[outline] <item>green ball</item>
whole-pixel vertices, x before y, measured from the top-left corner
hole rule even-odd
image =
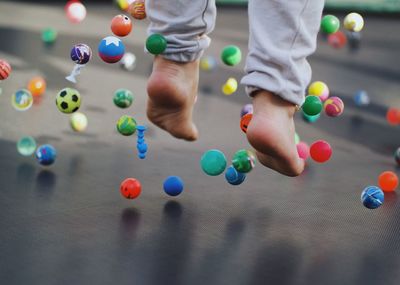
[[[233,167],[239,172],[243,173],[247,173],[251,171],[255,166],[255,158],[254,154],[250,151],[243,149],[236,152],[233,157],[232,162]]]
[[[132,103],[134,99],[133,96],[132,92],[126,89],[118,89],[114,94],[114,96],[113,101],[116,106],[122,108],[128,108]]]
[[[332,15],[326,15],[322,18],[321,23],[321,29],[324,33],[328,34],[332,34],[337,32],[339,30],[340,26],[340,22],[338,18],[336,16]]]
[[[239,64],[242,58],[241,51],[238,46],[232,45],[228,45],[230,46],[226,46],[222,51],[221,55],[221,59],[225,64],[229,66],[233,66]]]
[[[117,123],[117,129],[119,133],[125,136],[129,136],[135,133],[137,125],[137,124],[134,118],[127,115],[124,115],[120,117]]]
[[[316,96],[310,95],[308,95],[305,100],[304,104],[302,105],[302,109],[304,113],[310,116],[314,116],[319,114],[322,110],[322,103],[320,99]]]
[[[147,38],[146,43],[146,49],[152,54],[156,55],[160,54],[164,52],[167,46],[167,42],[165,38],[165,37],[160,34],[153,34]]]
[[[36,142],[34,138],[29,136],[24,136],[26,137],[22,137],[17,143],[17,149],[20,154],[24,156],[29,156],[33,154],[35,152],[36,148]]]
[[[226,168],[227,163],[225,155],[220,151],[215,149],[213,149],[205,152],[201,158],[200,164],[202,169],[207,175],[214,176],[221,175],[219,174],[223,173]]]
[[[72,113],[78,110],[81,104],[81,98],[80,94],[76,89],[70,88],[63,88],[57,95],[56,100],[56,104],[59,110],[64,113]]]
[[[320,114],[314,115],[315,116],[310,116],[306,114],[304,112],[302,113],[304,121],[308,122],[309,123],[313,123],[317,121],[320,117]]]
[[[47,28],[43,30],[42,31],[42,36],[41,34],[42,41],[46,44],[52,44],[56,41],[57,37],[57,31],[55,29],[51,28]]]

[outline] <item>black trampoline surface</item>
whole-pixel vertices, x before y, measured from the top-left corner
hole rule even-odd
[[[326,139],[333,146],[333,157],[327,164],[319,165],[310,161],[304,174],[297,178],[286,178],[258,164],[242,186],[234,187],[226,183],[224,177],[208,177],[200,170],[199,161],[203,151],[214,148],[222,150],[229,159],[239,148],[250,148],[238,126],[240,109],[249,99],[242,88],[230,98],[221,94],[220,87],[230,75],[240,79],[244,64],[234,68],[221,67],[214,73],[201,73],[200,93],[194,117],[202,136],[197,142],[191,143],[176,140],[148,123],[145,114],[146,98],[145,85],[151,66],[151,56],[142,53],[147,22],[135,22],[134,32],[124,41],[128,50],[138,57],[137,68],[132,72],[123,71],[118,65],[106,65],[97,56],[97,45],[100,39],[110,34],[109,21],[119,11],[110,4],[88,4],[88,17],[79,26],[67,23],[62,5],[22,3],[14,1],[0,1],[0,58],[6,58],[15,69],[8,80],[1,82],[0,109],[0,284],[254,284],[295,285],[400,284],[400,236],[399,231],[400,203],[396,194],[386,195],[384,205],[376,210],[367,210],[359,200],[364,186],[376,184],[378,175],[385,170],[397,171],[392,154],[400,142],[399,129],[386,124],[385,115],[388,106],[399,106],[400,70],[400,20],[367,15],[361,50],[351,54],[347,49],[333,50],[320,38],[317,53],[310,58],[314,73],[313,79],[326,81],[334,94],[342,97],[346,104],[345,113],[335,120],[324,116],[315,124],[308,124],[297,118],[297,131],[304,142]],[[96,54],[79,77],[76,87],[83,97],[81,111],[88,116],[89,124],[88,130],[80,135],[69,128],[69,116],[59,113],[53,101],[59,89],[72,85],[63,78],[74,68],[69,56],[70,46],[80,42],[88,43]],[[206,54],[217,56],[222,47],[228,44],[236,44],[247,52],[247,18],[245,9],[220,8],[216,29],[212,35],[213,42]],[[10,104],[11,93],[25,85],[35,74],[47,78],[48,88],[41,101],[25,112],[16,112]],[[50,167],[41,167],[33,157],[22,157],[16,152],[16,140],[25,135],[35,136],[39,144],[50,143],[59,151],[56,163]],[[123,137],[114,130],[117,119],[123,114],[131,114],[141,123],[150,126],[146,137],[149,147],[147,159],[141,162],[136,156],[136,137]],[[142,195],[134,201],[125,199],[119,194],[119,185],[126,177],[135,177],[142,182]],[[174,198],[167,197],[162,188],[162,182],[168,175],[179,175],[185,182],[185,192]],[[128,110],[117,109],[112,102],[113,92],[119,88],[129,88],[135,95],[134,104]],[[59,34],[56,44],[50,48],[44,46],[40,40],[41,30],[49,26],[56,28]],[[357,108],[352,101],[353,93],[359,89],[367,89],[373,104],[364,108]]]

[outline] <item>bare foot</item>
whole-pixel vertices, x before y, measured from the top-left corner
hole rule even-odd
[[[258,91],[253,98],[254,111],[252,119],[247,131],[247,137],[250,143],[256,150],[257,157],[262,164],[268,167],[288,176],[298,176],[303,172],[305,164],[303,160],[298,155],[295,143],[295,128],[293,118],[295,111],[294,105],[267,91]]]
[[[196,140],[198,136],[198,132],[196,127],[192,121],[192,114],[194,102],[197,95],[199,72],[199,60],[187,63],[181,63],[172,61],[165,59],[160,56],[156,56],[154,60],[152,73],[148,81],[147,90],[149,97],[147,111],[147,115],[150,121],[159,127],[165,130],[175,137],[191,141]]]

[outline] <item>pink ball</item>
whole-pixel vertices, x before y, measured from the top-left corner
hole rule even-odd
[[[320,163],[323,163],[329,160],[332,154],[332,149],[328,142],[321,140],[320,140],[313,143],[310,148],[310,155],[313,160]]]
[[[306,160],[309,156],[309,147],[307,143],[303,142],[299,142],[296,146],[297,148],[298,154],[301,159]]]
[[[331,117],[335,117],[339,116],[343,113],[344,109],[344,104],[342,100],[338,97],[331,97],[327,99],[324,104],[325,113],[329,116]]]

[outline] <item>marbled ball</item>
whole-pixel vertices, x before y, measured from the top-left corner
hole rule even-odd
[[[146,13],[145,4],[144,0],[135,0],[129,7],[129,12],[133,18],[138,19],[136,20],[141,20],[146,18]]]
[[[383,204],[384,200],[384,193],[379,187],[375,186],[369,186],[365,188],[361,194],[361,200],[364,206],[369,209],[375,209],[379,207]]]
[[[235,153],[232,159],[232,164],[235,169],[239,172],[243,173],[247,173],[251,171],[255,166],[255,162],[256,160],[254,154],[250,151],[249,150],[241,149]]]
[[[246,174],[244,173],[239,172],[232,166],[230,166],[225,173],[225,178],[229,184],[237,186],[238,185],[242,184],[246,178]]]
[[[114,94],[113,101],[116,106],[120,108],[127,108],[131,106],[134,99],[133,94],[132,92],[126,89],[117,89]]]
[[[32,93],[25,89],[19,89],[21,90],[17,90],[12,96],[11,99],[11,103],[14,108],[19,111],[25,111],[31,108],[31,107],[33,103],[33,98]]]
[[[342,100],[338,97],[331,97],[327,99],[324,104],[324,109],[326,114],[331,117],[335,117],[339,116],[343,113],[344,109],[344,104]]]
[[[91,48],[88,45],[80,43],[73,46],[70,53],[71,60],[75,62],[77,64],[82,64],[80,65],[87,64],[91,58],[92,54]]]
[[[8,78],[12,70],[11,66],[6,60],[0,59],[0,80],[4,80]]]
[[[134,118],[127,115],[124,115],[120,117],[117,123],[117,129],[119,133],[125,136],[129,136],[135,133],[137,124],[135,119]]]
[[[330,92],[328,86],[324,82],[320,81],[316,81],[312,83],[311,83],[308,89],[308,95],[312,95],[317,96],[323,103],[329,96]]]

